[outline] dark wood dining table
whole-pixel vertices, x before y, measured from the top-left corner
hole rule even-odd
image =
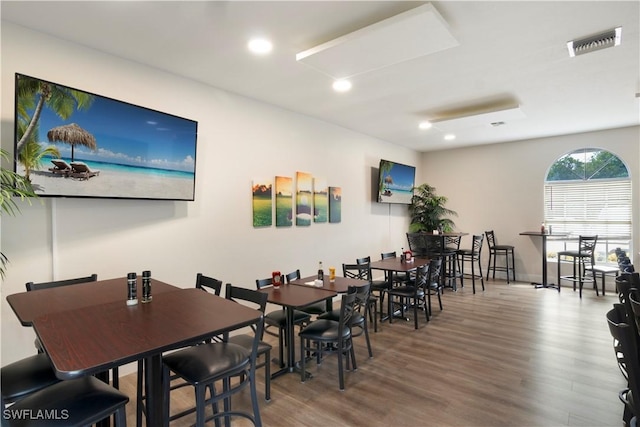
[[[288,372],[294,372],[296,367],[294,338],[295,338],[293,319],[294,310],[308,305],[313,304],[335,297],[338,292],[304,284],[300,285],[283,284],[277,288],[271,286],[260,289],[259,291],[268,294],[268,302],[284,307],[286,315],[286,326],[285,331],[287,338],[287,360],[284,368],[272,374],[272,379]]]
[[[168,420],[163,419],[163,408],[168,402],[163,402],[162,365],[162,352],[198,343],[209,337],[257,323],[263,318],[261,312],[194,288],[182,289],[156,280],[152,282],[153,302],[131,306],[126,305],[126,278],[121,278],[10,295],[6,299],[22,323],[33,327],[52,363],[57,376],[62,379],[67,379],[94,374],[137,360],[145,359],[145,379],[148,385],[147,408],[147,426],[155,427],[168,424]],[[87,292],[87,287],[92,287],[91,292]]]
[[[406,273],[417,270],[417,268],[429,263],[430,259],[426,257],[413,257],[411,261],[405,261],[400,257],[396,257],[392,258],[387,258],[372,262],[370,264],[371,269],[386,271],[387,281],[387,289],[391,289],[393,286],[393,279],[394,273]],[[381,321],[388,320],[389,315],[381,317]]]
[[[315,275],[294,280],[288,283],[292,285],[311,287],[314,287],[335,292],[338,294],[346,293],[350,286],[362,286],[368,283],[366,280],[336,276],[332,282],[326,274],[324,277],[322,286],[311,285],[310,283],[315,282],[319,276]],[[332,298],[328,298],[326,308],[327,312],[332,310]]]

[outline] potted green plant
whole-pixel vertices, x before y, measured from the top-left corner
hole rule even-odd
[[[409,228],[409,233],[422,232],[430,232],[437,230],[447,232],[452,231],[455,224],[448,216],[458,216],[456,212],[445,207],[446,202],[448,201],[447,197],[436,195],[435,188],[426,183],[413,188],[414,194],[409,209],[411,217],[411,222]]]
[[[18,197],[23,200],[33,197],[37,197],[28,179],[12,171],[0,166],[0,215],[8,214],[14,216],[19,213],[19,208],[14,197]],[[0,277],[4,278],[8,260],[4,253],[0,252]],[[10,161],[10,155],[4,150],[0,148],[0,162],[3,164]]]

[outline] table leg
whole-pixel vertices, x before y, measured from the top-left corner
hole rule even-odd
[[[163,425],[168,425],[168,420],[162,420],[163,414],[163,406],[169,402],[163,402],[162,360],[162,356],[159,354],[146,358],[144,374],[145,376],[146,400],[146,423],[147,427],[153,427]]]
[[[534,282],[531,283],[537,288],[550,288],[557,289],[558,285],[552,283],[548,283],[547,274],[547,249],[546,245],[547,237],[546,235],[542,235],[542,283]]]

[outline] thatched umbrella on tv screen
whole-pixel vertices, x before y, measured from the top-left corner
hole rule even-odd
[[[90,133],[74,123],[64,125],[53,128],[47,132],[47,135],[49,142],[63,142],[71,145],[71,161],[74,162],[74,147],[77,145],[82,145],[94,150],[96,149],[96,141],[94,136]]]

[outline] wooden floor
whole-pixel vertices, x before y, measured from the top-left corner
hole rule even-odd
[[[625,383],[617,367],[605,315],[618,297],[611,291],[605,296],[596,297],[593,291],[586,291],[582,299],[568,287],[560,293],[550,289],[535,289],[527,283],[507,284],[503,281],[489,281],[486,290],[473,295],[469,285],[455,293],[448,289],[443,296],[444,312],[437,311],[428,325],[421,316],[419,330],[413,330],[413,322],[384,323],[377,333],[371,333],[374,358],[368,359],[363,337],[356,339],[357,371],[345,373],[346,390],[338,391],[336,356],[328,357],[319,367],[312,361],[309,367],[314,377],[302,384],[298,375],[287,374],[272,381],[272,401],[264,401],[263,370],[257,372],[262,422],[266,426],[622,426],[622,405],[616,396]],[[121,388],[133,398],[128,406],[128,426],[135,426],[135,373],[122,378]],[[172,393],[171,412],[193,403],[192,390],[188,388]],[[177,426],[191,425],[193,418],[186,417],[171,424]],[[248,405],[248,393],[233,402],[238,406]],[[233,425],[250,425],[239,418]]]

